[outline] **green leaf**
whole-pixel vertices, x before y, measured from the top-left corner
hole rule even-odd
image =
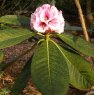
[[[91,63],[88,63],[85,59],[75,52],[69,49],[70,48],[63,47],[63,48],[57,45],[60,50],[67,61],[67,64],[69,69],[70,83],[72,85],[76,88],[82,90],[88,89],[92,87],[93,85],[93,81],[94,79],[93,74],[93,70],[90,64]]]
[[[19,95],[24,88],[25,88],[29,79],[31,73],[30,69],[31,71],[31,62],[32,58],[30,58],[26,64],[21,72],[17,78],[12,88],[12,93],[10,94],[15,95]]]
[[[30,20],[28,17],[16,15],[6,15],[1,17],[0,18],[0,23],[2,23],[12,25],[22,26],[24,27],[27,26],[25,27],[29,26]]]
[[[0,91],[0,95],[9,95],[10,91],[9,88],[5,87],[3,88],[1,88]]]
[[[69,34],[63,33],[65,34],[58,34],[59,38],[61,39],[70,46],[76,50],[77,50],[82,53],[86,55],[91,56],[93,57],[94,55],[94,45],[89,42],[86,41],[80,37],[74,36]]]
[[[82,27],[77,26],[73,26],[67,25],[69,26],[65,26],[64,29],[64,30],[68,31],[66,30],[78,32],[83,31]],[[89,29],[86,31],[90,32],[93,30]]]
[[[68,68],[66,62],[58,48],[50,41],[48,39],[46,40],[39,45],[33,57],[33,60],[31,66],[32,79],[34,83],[42,93],[44,95],[64,95],[68,89],[69,78],[68,74],[69,76]]]
[[[3,60],[3,56],[4,56],[2,51],[0,51],[0,64]]]
[[[6,28],[2,30],[0,30],[0,49],[1,49],[15,45],[35,35],[34,34],[34,33],[29,30],[30,29],[18,28],[8,28],[10,27]]]

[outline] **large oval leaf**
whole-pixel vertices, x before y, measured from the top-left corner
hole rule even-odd
[[[33,81],[41,92],[44,94],[42,95],[64,95],[66,92],[68,88],[69,77],[68,76],[69,72],[68,74],[68,68],[66,62],[58,48],[51,42],[49,41],[45,41],[39,45],[34,55],[31,67],[32,79]]]
[[[63,48],[58,45],[55,43],[56,45],[62,53],[63,57],[67,60],[67,64],[69,69],[70,83],[72,85],[76,88],[82,90],[91,88],[93,85],[93,78],[94,80],[93,75],[93,68],[92,70],[91,65],[78,54],[75,52],[71,50],[66,47],[63,47]]]
[[[25,27],[26,25],[26,27],[29,26],[30,20],[28,17],[16,15],[6,15],[1,17],[0,18],[0,23],[9,24],[14,25],[21,26]]]
[[[80,37],[74,36],[69,34],[63,33],[65,34],[58,34],[58,35],[62,40],[73,48],[81,52],[86,55],[91,56],[93,57],[94,55],[94,47],[92,43],[91,45],[91,43],[86,41]]]
[[[1,49],[15,45],[35,35],[34,34],[34,33],[29,30],[30,29],[18,28],[13,28],[7,27],[9,28],[6,28],[2,30],[0,30],[0,49]]]
[[[4,56],[2,51],[0,51],[0,63],[1,63],[3,59],[3,55]]]

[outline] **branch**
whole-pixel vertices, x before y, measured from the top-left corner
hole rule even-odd
[[[85,21],[82,10],[79,0],[75,0],[76,7],[78,8],[78,12],[79,14],[80,20],[82,27],[83,31],[86,41],[89,41],[89,38],[86,26]]]

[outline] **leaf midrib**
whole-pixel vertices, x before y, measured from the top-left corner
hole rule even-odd
[[[47,54],[48,63],[48,67],[49,77],[49,82],[51,89],[52,89],[51,84],[52,86],[51,76],[50,71],[51,73],[50,66],[50,59],[49,52],[49,48],[48,44],[49,38],[47,38],[46,41]],[[53,90],[50,90],[52,91],[51,94],[52,92],[53,94]]]

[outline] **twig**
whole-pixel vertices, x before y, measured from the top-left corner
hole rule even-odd
[[[76,7],[78,8],[78,12],[80,17],[80,21],[82,26],[83,31],[86,41],[89,41],[89,38],[86,26],[84,16],[83,18],[83,14],[81,6],[79,0],[75,0]]]

